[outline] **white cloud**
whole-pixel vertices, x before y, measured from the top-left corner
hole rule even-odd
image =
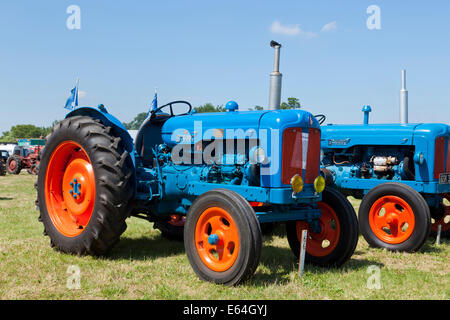
[[[336,31],[337,29],[337,22],[335,21],[333,21],[329,23],[323,26],[324,27],[320,30],[323,32],[329,32]]]
[[[280,24],[280,22],[276,21],[275,20],[271,26],[271,32],[275,34],[279,34],[288,35],[294,36],[299,34],[301,30],[299,25],[298,24],[293,26],[285,26]]]
[[[317,36],[317,34],[313,32],[304,31],[301,29],[299,24],[295,25],[283,25],[278,21],[274,21],[271,26],[271,32],[275,34],[279,34],[291,36],[296,36],[298,35],[308,39],[313,38]]]
[[[79,90],[78,93],[78,97],[79,99],[84,98],[87,96],[87,92]]]

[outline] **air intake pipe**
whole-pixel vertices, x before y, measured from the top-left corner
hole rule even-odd
[[[406,70],[402,69],[402,87],[400,91],[400,123],[403,124],[407,124],[408,122],[408,92],[406,89]]]

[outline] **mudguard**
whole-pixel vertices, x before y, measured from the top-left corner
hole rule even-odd
[[[134,167],[136,171],[135,154],[135,149],[134,145],[133,140],[127,130],[124,126],[117,118],[110,114],[108,112],[104,106],[100,105],[98,108],[90,107],[81,107],[77,108],[66,114],[65,118],[76,116],[87,116],[91,117],[95,119],[99,119],[104,125],[108,126],[115,127],[117,132],[124,142],[126,151],[129,153],[132,159]]]

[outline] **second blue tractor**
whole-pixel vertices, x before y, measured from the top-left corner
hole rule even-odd
[[[330,125],[322,126],[321,148],[322,152],[322,173],[328,184],[346,195],[362,200],[359,210],[359,219],[360,231],[370,245],[396,251],[415,251],[421,248],[430,232],[436,234],[440,227],[444,237],[448,237],[450,228],[449,218],[450,212],[450,125],[434,123],[398,124],[368,124],[370,107],[366,105],[363,109],[365,119],[363,124],[347,125]]]

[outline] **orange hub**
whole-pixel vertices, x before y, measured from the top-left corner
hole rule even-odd
[[[431,229],[434,233],[438,231],[438,226],[441,225],[441,232],[449,231],[450,227],[450,219],[446,218],[450,215],[450,205],[444,201],[443,204],[444,202],[445,211],[443,215],[440,219],[436,220],[432,224]],[[445,199],[450,203],[450,194],[444,194],[443,197]]]
[[[302,237],[302,230],[308,230],[308,238],[306,246],[306,250],[309,255],[317,257],[322,257],[330,254],[336,247],[339,241],[340,235],[340,226],[338,218],[334,210],[327,204],[319,201],[318,206],[322,213],[319,221],[320,229],[321,229],[320,233],[314,233],[308,223],[304,221],[297,221],[296,225],[297,237],[300,241]]]
[[[196,224],[195,237],[195,242],[198,254],[205,265],[210,269],[217,272],[222,272],[228,270],[236,260],[239,252],[239,236],[237,227],[233,219],[227,211],[218,207],[210,207],[201,214]]]
[[[68,237],[74,237],[82,233],[90,221],[94,207],[95,201],[95,177],[93,168],[90,160],[86,152],[78,143],[71,141],[65,141],[58,146],[52,154],[47,167],[45,182],[45,198],[48,212],[53,224],[59,232]]]
[[[384,196],[375,201],[370,210],[369,215],[369,222],[371,229],[378,238],[383,241],[390,244],[398,244],[407,240],[411,235],[414,229],[415,221],[414,212],[406,201],[399,197],[395,196]]]

